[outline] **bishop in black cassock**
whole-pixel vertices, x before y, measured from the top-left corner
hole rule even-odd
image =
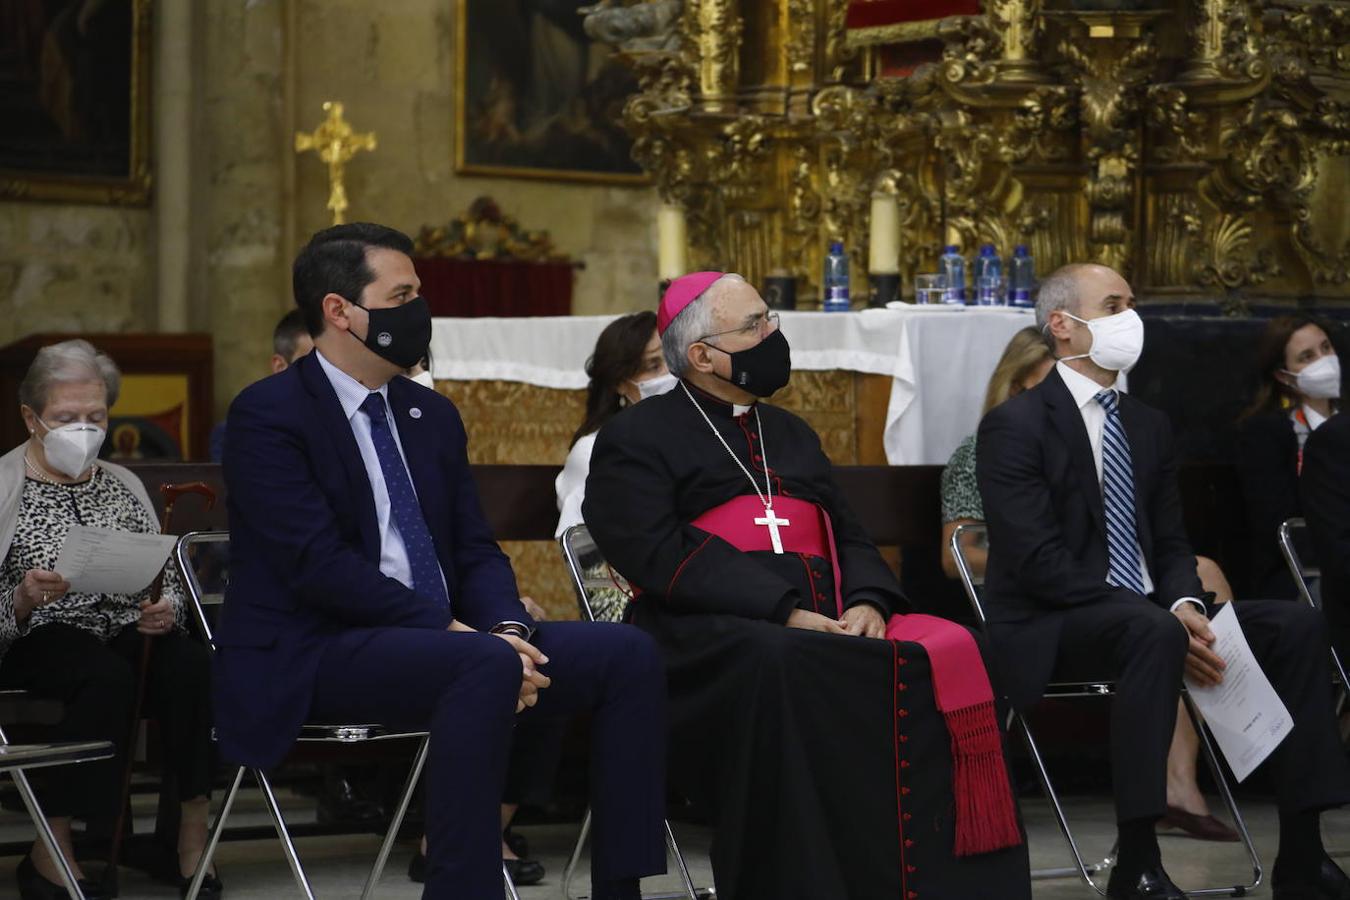
[[[665,654],[670,692],[671,768],[679,789],[715,813],[713,866],[718,896],[732,900],[916,900],[1030,897],[1028,866],[991,707],[977,729],[987,760],[977,779],[1005,816],[975,815],[953,795],[955,720],[937,709],[930,655],[918,642],[884,639],[887,618],[908,608],[897,580],[844,502],[816,435],[803,420],[757,400],[787,383],[790,362],[786,342],[758,293],[738,277],[698,272],[677,280],[662,303],[660,322],[668,363],[683,379],[674,389],[623,412],[601,430],[594,449],[582,510],[604,557],[636,588],[632,621],[656,637]],[[978,652],[962,660],[989,692]],[[800,543],[813,527],[820,536],[818,551]]]

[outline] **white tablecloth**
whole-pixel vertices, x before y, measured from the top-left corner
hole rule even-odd
[[[782,328],[792,347],[792,367],[803,370],[845,370],[890,376],[893,380],[884,433],[885,453],[890,464],[944,464],[959,442],[976,428],[989,376],[1007,342],[1018,329],[1034,323],[1029,310],[968,307],[912,307],[901,310],[868,310],[852,313],[783,312]],[[584,365],[601,330],[616,317],[566,317],[435,319],[431,345],[435,379],[518,381],[555,389],[578,389],[587,386]]]

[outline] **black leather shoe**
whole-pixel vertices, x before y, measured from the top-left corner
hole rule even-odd
[[[1272,897],[1276,900],[1350,900],[1350,879],[1328,856],[1324,856],[1315,884],[1292,884],[1280,876],[1278,862],[1272,877]]]
[[[514,831],[512,828],[508,827],[503,833],[503,840],[506,845],[516,857],[523,859],[531,856],[527,839],[522,835]]]
[[[542,881],[546,873],[545,867],[536,860],[522,858],[513,860],[507,859],[502,861],[514,884],[518,886],[527,886],[534,885]]]
[[[1161,866],[1156,866],[1146,870],[1130,883],[1121,875],[1120,870],[1113,870],[1108,882],[1107,897],[1113,900],[1187,900],[1186,896],[1171,880]]]
[[[546,875],[545,867],[537,861],[528,859],[507,860],[503,859],[503,863],[514,884],[518,886],[527,886],[539,883]],[[408,878],[415,883],[426,883],[427,858],[419,851],[411,858],[408,869]]]
[[[26,855],[19,865],[15,874],[21,900],[69,900],[69,894],[63,885],[50,882],[36,870],[30,855]],[[113,895],[104,890],[102,886],[90,879],[79,879],[78,883],[87,900],[111,900]]]
[[[360,826],[382,825],[385,819],[384,811],[379,804],[361,797],[353,784],[346,778],[336,777],[326,781],[322,792],[319,796],[316,811],[317,822],[321,824],[348,824]]]
[[[202,885],[197,896],[199,900],[219,900],[223,893],[223,884],[218,875],[208,873],[203,880]],[[180,877],[178,883],[180,898],[186,898],[191,882],[191,877]]]

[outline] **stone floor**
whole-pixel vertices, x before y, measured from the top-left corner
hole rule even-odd
[[[372,835],[299,839],[299,851],[319,899],[358,898],[380,842]],[[276,840],[223,842],[217,858],[230,900],[270,900],[300,896]],[[1252,873],[1240,844],[1209,844],[1171,836],[1161,839],[1166,868],[1184,889],[1250,882]],[[519,889],[522,900],[561,898],[561,872],[576,832],[572,825],[540,825],[521,829],[550,873],[542,885]],[[1100,859],[1108,854],[1114,831],[1107,797],[1071,799],[1067,809],[1086,858]],[[1029,831],[1032,868],[1062,867],[1071,863],[1067,848],[1044,802],[1031,797],[1022,803]],[[1242,807],[1257,847],[1267,868],[1273,859],[1276,831],[1275,810],[1269,802],[1249,800]],[[404,876],[414,846],[410,840],[395,848],[377,894],[383,898],[418,898],[421,890]],[[707,830],[690,826],[676,828],[697,886],[711,884],[707,855]],[[1065,900],[1098,896],[1076,878],[1037,880],[1033,888],[1035,900]],[[1338,858],[1350,856],[1350,812],[1334,812],[1324,818],[1326,844]],[[122,898],[177,898],[176,890],[153,883],[133,870],[122,870]],[[267,821],[256,796],[245,793],[239,798],[232,822],[258,824]],[[11,813],[0,813],[0,842],[19,841],[32,832],[26,821]],[[294,821],[312,819],[313,800],[285,794],[282,799]],[[0,858],[0,899],[18,895],[11,876],[19,858]],[[678,883],[670,876],[643,882],[646,890],[676,889]],[[584,872],[574,887],[574,893],[586,893]],[[1268,887],[1264,884],[1249,896],[1269,897]],[[996,891],[985,896],[969,900],[999,900]]]

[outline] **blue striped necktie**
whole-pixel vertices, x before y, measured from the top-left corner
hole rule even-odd
[[[410,479],[390,428],[383,396],[378,393],[370,393],[360,408],[369,417],[372,442],[375,448],[389,497],[392,519],[404,543],[415,591],[444,607],[450,605],[433,543]]]
[[[1095,398],[1105,411],[1102,446],[1102,486],[1105,512],[1109,561],[1107,583],[1133,590],[1141,595],[1145,593],[1138,547],[1135,499],[1130,448],[1120,417],[1118,393],[1109,389],[1098,393]]]

